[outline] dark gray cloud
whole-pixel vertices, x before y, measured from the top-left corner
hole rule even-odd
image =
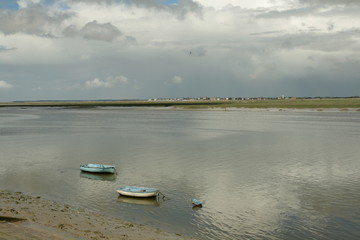
[[[343,38],[337,35],[333,36],[317,35],[310,34],[303,36],[293,36],[286,39],[282,42],[281,47],[287,49],[302,49],[315,50],[318,52],[330,52],[343,51],[356,44],[356,42],[347,38]]]
[[[161,0],[66,0],[66,2],[70,4],[73,3],[81,3],[100,4],[130,4],[146,6],[147,7],[164,5],[161,3],[165,2]]]
[[[84,38],[87,39],[103,41],[111,41],[120,36],[123,35],[121,31],[115,26],[110,23],[99,24],[95,20],[93,21],[88,23],[83,27],[79,30],[76,29],[76,26],[72,25],[67,27],[63,32],[64,36],[69,37],[77,37],[79,36]]]
[[[315,5],[350,5],[360,5],[360,1],[358,0],[298,0],[300,4]]]
[[[202,7],[201,6],[201,5],[192,0],[179,0],[178,3],[170,4],[165,4],[166,0],[66,0],[65,2],[69,4],[74,3],[78,3],[101,4],[105,4],[109,5],[114,4],[120,4],[135,5],[141,7],[148,7],[163,8],[167,8],[178,7],[185,8],[189,10],[197,10]]]
[[[257,17],[266,18],[279,18],[302,17],[314,16],[329,17],[336,17],[340,15],[349,16],[353,15],[357,17],[359,15],[360,7],[360,0],[298,0],[299,4],[295,4],[290,8],[283,10],[271,10],[265,9],[257,14]]]
[[[265,11],[259,14],[258,17],[263,18],[281,18],[296,17],[309,16],[313,14],[317,14],[319,9],[318,8],[318,7],[311,6],[307,6],[305,7],[300,7],[284,10],[279,10]]]
[[[284,33],[281,31],[267,31],[263,32],[252,33],[249,35],[256,36],[267,35],[271,35],[275,34]]]
[[[206,56],[206,48],[203,46],[197,46],[199,47],[195,47],[189,50],[186,50],[185,53],[186,54],[192,57],[202,57]]]
[[[327,25],[327,30],[330,31],[334,30],[335,28],[335,23],[333,22],[328,22]]]
[[[89,3],[104,4],[111,4],[118,1],[114,0],[68,0],[65,2],[72,3],[82,2],[85,3]]]
[[[179,0],[179,2],[175,4],[165,4],[165,0],[67,0],[68,4],[80,2],[84,3],[93,4],[105,4],[110,5],[123,4],[135,6],[142,8],[151,8],[165,10],[171,12],[177,16],[182,19],[189,13],[194,13],[200,16],[202,11],[202,6],[198,3],[192,0]]]
[[[360,45],[358,40],[357,40],[360,36],[360,29],[350,29],[342,31],[309,31],[305,32],[301,31],[291,32],[286,32],[286,31],[275,34],[255,35],[255,37],[262,37],[257,39],[257,44],[262,47],[267,46],[271,46],[272,49],[279,50],[283,49],[286,50],[296,50],[313,51],[318,53],[323,52],[321,53],[342,52],[352,52],[356,54],[360,53]]]
[[[191,0],[180,0],[178,4],[175,4],[168,7],[173,13],[177,15],[181,18],[183,18],[189,13],[193,13],[200,17],[202,16],[202,6],[199,4]]]
[[[7,51],[17,50],[15,49],[17,48],[11,48],[1,45],[0,46],[0,52]]]
[[[7,10],[0,11],[0,31],[7,35],[16,33],[20,32],[28,34],[40,35],[45,36],[53,36],[52,27],[56,28],[66,19],[73,15],[67,12],[68,13],[58,12],[48,12],[46,8],[39,6],[32,6],[32,7],[21,9],[17,11],[5,11]]]

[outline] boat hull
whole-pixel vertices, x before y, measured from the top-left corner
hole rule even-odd
[[[115,173],[115,167],[111,165],[93,164],[83,164],[85,165],[80,165],[80,170],[85,172],[98,173]]]
[[[147,198],[152,197],[156,197],[160,191],[158,189],[143,187],[125,186],[126,187],[118,188],[116,191],[121,195],[131,197]]]

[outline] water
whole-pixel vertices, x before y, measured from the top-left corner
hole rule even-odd
[[[1,108],[0,113],[0,188],[40,195],[52,200],[86,208],[112,216],[202,240],[277,239],[360,239],[360,112],[274,111],[185,111],[148,108],[106,108],[84,109],[36,108]],[[119,198],[114,189],[126,185],[157,187],[170,201],[142,200]],[[117,165],[118,175],[105,177],[79,172],[79,165],[85,163],[100,163]],[[192,197],[205,201],[203,208],[192,208]]]

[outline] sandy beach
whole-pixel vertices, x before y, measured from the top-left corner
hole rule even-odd
[[[20,240],[31,239],[46,240],[50,239],[57,240],[70,240],[89,239],[94,240],[98,239],[137,240],[149,240],[153,239],[159,240],[163,239],[172,240],[183,240],[190,239],[177,234],[166,233],[158,229],[151,228],[143,225],[131,223],[92,212],[85,209],[80,209],[50,201],[37,196],[26,195],[20,192],[0,191],[0,240]]]

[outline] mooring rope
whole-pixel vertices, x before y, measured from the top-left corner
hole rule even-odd
[[[163,200],[166,201],[164,200],[169,200],[171,199],[167,197],[161,192],[160,191],[157,195],[159,198],[161,194]]]

